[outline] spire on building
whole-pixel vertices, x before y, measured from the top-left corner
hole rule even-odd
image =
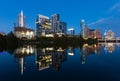
[[[23,12],[22,9],[18,17],[18,27],[25,27],[25,21]]]
[[[104,36],[106,36],[107,32],[105,29]]]

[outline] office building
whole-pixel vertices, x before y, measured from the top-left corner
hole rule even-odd
[[[59,29],[58,26],[59,28],[60,16],[59,14],[55,14],[51,16],[53,17],[51,19],[52,23],[52,29],[54,33],[57,33]]]
[[[105,37],[105,39],[114,39],[114,32],[112,30],[108,30],[108,32],[106,32]]]
[[[43,36],[47,37],[47,36],[49,37],[53,37],[53,33],[51,32],[53,32],[51,26],[51,19],[50,21],[49,17],[42,15],[39,14],[37,17],[36,22],[36,34],[38,37]]]
[[[90,29],[89,27],[85,26],[84,29],[84,38],[90,38],[97,39],[95,38],[99,39],[102,38],[102,35],[99,29]]]
[[[83,38],[85,37],[84,33],[85,25],[85,20],[83,18],[80,23],[80,30],[81,28],[80,33]]]
[[[69,32],[70,36],[74,36],[75,35],[75,31],[74,28],[69,28],[68,30],[70,33]]]
[[[52,18],[46,17],[48,16],[40,15],[40,13],[37,17],[36,22],[36,35],[39,37],[43,36],[46,37],[54,37],[54,34],[57,34],[60,38],[62,35],[66,35],[66,23],[61,21],[60,20],[60,15],[59,14],[55,14],[50,17]]]

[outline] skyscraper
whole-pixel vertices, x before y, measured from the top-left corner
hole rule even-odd
[[[66,23],[64,22],[60,22],[62,21],[58,22],[57,33],[63,33],[65,36],[66,33],[66,29],[67,31],[66,27]]]
[[[55,14],[50,17],[52,18],[46,17],[48,16],[39,15],[37,16],[36,23],[36,34],[39,38],[41,36],[50,37],[54,37],[54,34],[57,34],[60,38],[61,36],[66,34],[66,23],[65,22],[61,22],[60,19],[60,15],[59,14]]]
[[[66,23],[61,21],[60,19],[60,15],[59,14],[56,14],[52,15],[52,20],[51,18],[52,25],[52,29],[54,33],[59,33],[60,34],[61,33],[65,35],[67,30],[67,24]]]
[[[36,22],[36,34],[38,37],[41,36],[46,36],[44,35],[48,34],[52,32],[51,26],[51,22],[49,18],[49,17],[42,15],[39,14],[37,17]]]
[[[85,20],[83,18],[80,23],[80,30],[81,28],[80,33],[84,39],[85,34],[84,36],[85,23]]]
[[[54,33],[57,33],[59,29],[58,26],[59,28],[60,16],[59,14],[55,14],[53,15],[52,16],[52,20],[51,18],[52,22],[52,29]]]
[[[25,18],[22,10],[18,16],[18,27],[25,27]]]

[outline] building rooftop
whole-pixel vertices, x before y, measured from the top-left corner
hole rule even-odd
[[[33,29],[22,27],[16,27],[15,26],[14,31],[35,31]]]

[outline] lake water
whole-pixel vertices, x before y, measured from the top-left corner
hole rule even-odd
[[[84,45],[82,49],[78,47],[73,48],[73,47],[64,48],[60,47],[50,47],[42,48],[38,46],[25,45],[21,47],[20,47],[12,52],[4,51],[0,53],[0,81],[120,81],[120,45],[118,44],[108,43],[106,44],[90,45],[89,47],[86,43],[86,45]]]

